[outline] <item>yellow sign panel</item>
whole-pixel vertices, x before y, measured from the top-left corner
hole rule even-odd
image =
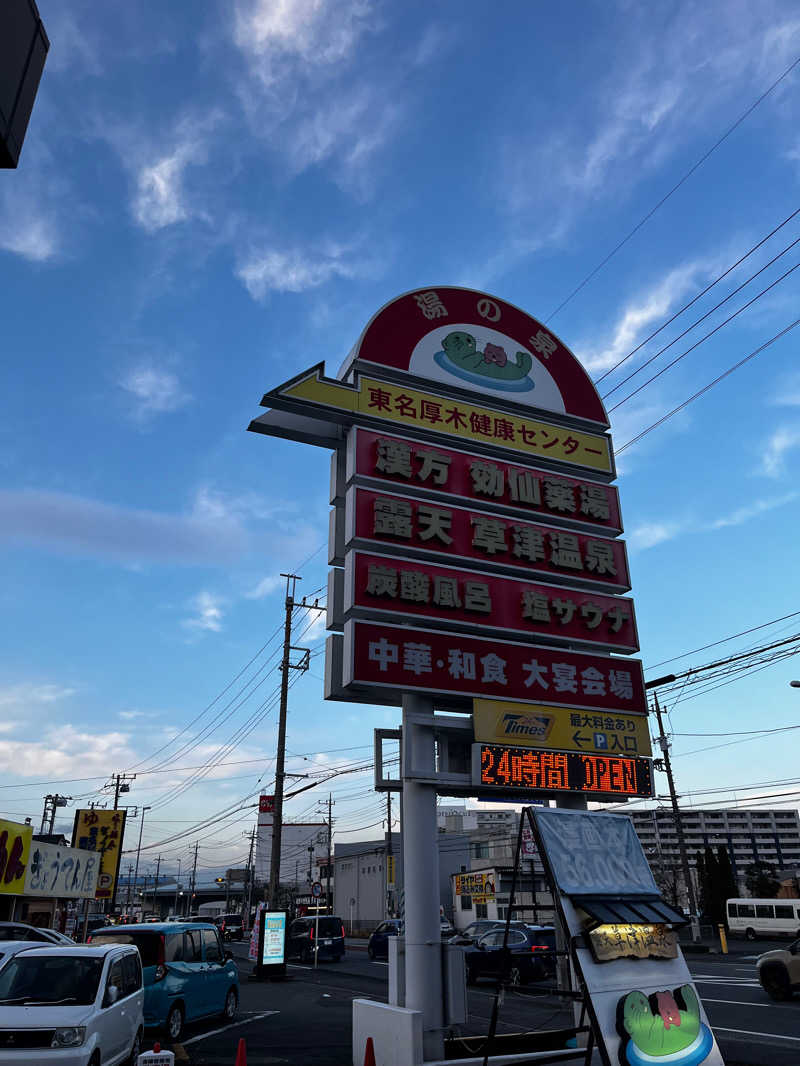
[[[30,853],[33,829],[30,825],[0,820],[0,894],[17,895],[23,894]]]
[[[395,858],[392,854],[387,857],[387,887],[391,889],[395,887]]]
[[[495,872],[483,872],[481,873],[462,873],[455,876],[455,890],[457,896],[471,896],[475,902],[484,903],[495,899]]]
[[[663,924],[603,924],[590,931],[589,936],[591,949],[596,959],[601,962],[630,957],[672,959],[677,958],[677,935]]]
[[[490,444],[537,458],[548,458],[608,473],[613,473],[609,437],[561,427],[534,419],[515,416],[498,410],[363,376],[356,386],[323,378],[320,368],[315,368],[297,380],[265,396],[265,402],[278,398],[293,399],[383,420],[398,426],[434,431],[471,444]]]
[[[100,868],[97,879],[96,899],[111,900],[114,896],[119,867],[125,823],[126,810],[95,809],[76,810],[72,843],[73,847],[98,853],[100,857]]]
[[[652,751],[647,716],[613,712],[581,711],[543,705],[515,703],[495,700],[473,699],[473,717],[475,741],[512,744],[516,746],[602,754],[652,757]]]

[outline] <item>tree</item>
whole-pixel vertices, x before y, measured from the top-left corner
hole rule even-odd
[[[720,865],[710,844],[705,850],[703,858],[703,880],[701,894],[703,901],[703,912],[706,917],[717,924],[724,920],[726,898],[722,884]]]
[[[776,879],[774,868],[770,865],[762,861],[758,861],[747,866],[745,870],[745,883],[748,890],[753,897],[760,898],[775,898],[781,883]]]
[[[720,845],[717,851],[718,866],[719,870],[720,892],[723,904],[729,899],[737,897],[739,893],[737,884],[733,874],[730,858],[730,854],[726,846]],[[727,907],[723,908],[723,920],[727,921]]]
[[[700,915],[705,913],[707,902],[706,895],[707,885],[706,880],[705,859],[702,851],[696,852],[696,863],[698,894],[697,904]]]

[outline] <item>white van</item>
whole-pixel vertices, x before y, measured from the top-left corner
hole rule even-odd
[[[742,898],[727,900],[727,918],[729,931],[733,935],[745,936],[749,941],[761,936],[765,938],[787,936],[791,938],[800,938],[800,899],[768,899]]]

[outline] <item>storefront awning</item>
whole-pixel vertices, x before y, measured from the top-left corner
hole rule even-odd
[[[588,895],[584,896],[571,894],[570,898],[574,905],[582,909],[597,922],[604,924],[644,924],[667,923],[675,927],[686,925],[688,921],[687,917],[657,896],[648,896],[629,894],[610,896]]]

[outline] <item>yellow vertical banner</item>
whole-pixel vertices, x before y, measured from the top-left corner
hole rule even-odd
[[[32,837],[32,825],[0,820],[0,894],[17,895],[23,894],[30,853]]]
[[[76,811],[72,843],[73,847],[98,853],[100,857],[100,869],[97,880],[96,899],[113,900],[119,868],[126,816],[126,810],[109,810],[93,808]]]

